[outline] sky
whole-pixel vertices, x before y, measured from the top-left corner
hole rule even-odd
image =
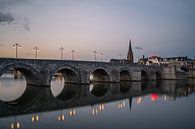
[[[13,47],[13,43],[18,43],[22,46],[18,51],[20,58],[34,58],[34,53],[33,48],[37,46],[40,50],[38,53],[38,58],[45,59],[60,59],[60,47],[64,47],[64,59],[71,59],[71,49],[76,51],[74,58],[77,60],[94,60],[93,51],[97,51],[98,55],[103,52],[103,60],[108,61],[113,58],[126,58],[128,49],[129,40],[131,40],[135,61],[144,54],[147,57],[153,55],[164,57],[181,56],[187,56],[191,58],[195,58],[195,0],[0,0],[0,57],[15,57],[15,50]],[[96,59],[100,60],[99,55]],[[121,53],[122,57],[118,57]]]

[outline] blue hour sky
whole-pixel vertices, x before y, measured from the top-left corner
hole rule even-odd
[[[133,51],[136,59],[144,54],[147,56],[156,55],[163,57],[176,56],[188,56],[195,59],[195,0],[0,0],[0,57],[14,57],[15,51],[12,47],[14,43],[18,42],[23,47],[19,49],[19,56],[26,58],[34,58],[32,48],[36,46],[40,49],[38,56],[39,58],[60,59],[60,53],[59,48],[64,46],[64,59],[71,59],[70,51],[75,49],[76,53],[75,58],[79,60],[93,60],[93,51],[95,50],[99,53],[103,53],[103,60],[107,61],[112,58],[119,58],[119,54],[122,54],[122,58],[125,58],[128,50],[128,40],[131,39]]]

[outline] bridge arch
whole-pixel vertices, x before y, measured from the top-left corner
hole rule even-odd
[[[141,70],[141,80],[143,81],[147,81],[149,78],[149,73],[145,70]]]
[[[57,68],[53,70],[51,74],[50,81],[51,83],[52,78],[55,76],[62,75],[64,77],[65,83],[77,83],[77,84],[81,82],[81,78],[79,73],[78,70],[68,65],[64,66],[62,66]]]
[[[35,70],[32,66],[24,64],[25,63],[12,63],[14,64],[9,64],[7,65],[1,69],[0,70],[0,76],[7,71],[11,70],[15,70],[21,72],[24,76],[26,80],[27,84],[34,84],[35,82],[39,82],[40,80],[39,76],[38,71]]]
[[[156,71],[156,80],[161,80],[162,77],[160,76],[162,76],[160,71]]]
[[[132,80],[131,77],[130,71],[127,69],[124,69],[120,70],[120,81],[131,81]]]
[[[110,73],[107,69],[102,67],[97,67],[99,68],[96,68],[92,70],[91,71],[89,77],[90,82],[111,82],[111,78]]]

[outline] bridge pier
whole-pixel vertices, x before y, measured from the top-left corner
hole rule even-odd
[[[176,71],[174,67],[166,67],[162,70],[161,75],[161,79],[168,79],[173,80],[171,79],[176,79]]]
[[[49,69],[43,69],[45,70],[40,70],[39,74],[40,73],[41,80],[39,84],[37,85],[42,86],[48,86],[49,87],[51,83],[51,78],[52,80],[51,76],[52,76]]]
[[[135,71],[133,72],[132,73],[132,81],[141,81],[141,71]]]
[[[156,76],[156,71],[150,71],[148,75],[148,80],[156,80],[157,79]]]

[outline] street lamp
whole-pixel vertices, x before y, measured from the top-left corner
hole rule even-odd
[[[93,51],[94,57],[94,61],[96,61],[97,51]]]
[[[119,58],[121,61],[122,57],[122,54],[119,54]]]
[[[74,60],[74,56],[75,52],[74,50],[71,50],[72,60]]]
[[[63,57],[64,49],[65,48],[61,47],[59,49],[61,52],[61,60],[63,60]]]
[[[35,50],[35,59],[37,59],[37,55],[40,49],[38,47],[34,47],[33,50],[34,52]]]
[[[100,56],[99,54],[101,61],[102,63],[103,53],[100,53]]]
[[[21,48],[20,44],[16,43],[14,45],[13,43],[13,48],[16,48],[16,58],[18,58],[18,48]]]

